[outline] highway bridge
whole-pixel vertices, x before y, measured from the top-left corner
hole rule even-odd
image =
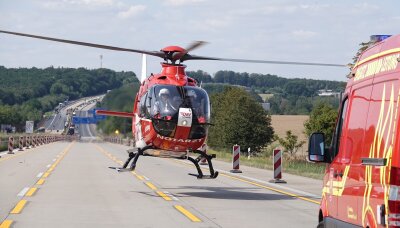
[[[141,227],[313,227],[317,225],[319,203],[322,184],[321,181],[284,174],[287,184],[276,184],[267,182],[273,178],[270,171],[241,166],[242,174],[230,174],[231,164],[215,160],[214,166],[221,173],[217,179],[209,180],[199,180],[187,174],[195,172],[194,166],[184,160],[177,160],[148,157],[140,157],[136,171],[120,173],[107,167],[112,166],[121,166],[126,159],[128,146],[100,141],[96,136],[95,126],[81,125],[78,131],[81,136],[81,141],[60,141],[9,154],[1,153],[0,164],[0,227]],[[89,107],[82,107],[76,115],[85,116]]]

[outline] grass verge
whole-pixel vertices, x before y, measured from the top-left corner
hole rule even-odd
[[[319,164],[313,163],[300,159],[287,159],[287,156],[284,155],[282,166],[283,166],[283,172],[306,177],[317,179],[322,179],[324,174],[326,165],[324,164]],[[259,156],[254,156],[247,160],[247,156],[241,155],[240,164],[246,166],[264,169],[272,170],[273,168],[272,160],[272,156],[267,154],[263,154]],[[210,154],[216,154],[216,159],[222,161],[228,162],[232,162],[232,154],[231,152],[209,149],[208,152]]]

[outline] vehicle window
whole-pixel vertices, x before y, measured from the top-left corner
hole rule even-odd
[[[140,99],[140,116],[143,117],[147,117],[149,113],[147,112],[146,103],[147,93],[143,95]]]
[[[342,103],[341,111],[339,120],[338,121],[332,143],[332,158],[336,157],[336,156],[338,153],[340,146],[343,125],[347,114],[348,102],[348,98],[346,98]]]

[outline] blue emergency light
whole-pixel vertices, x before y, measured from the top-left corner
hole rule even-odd
[[[380,42],[392,36],[393,35],[371,35],[370,38],[371,41],[376,42]]]

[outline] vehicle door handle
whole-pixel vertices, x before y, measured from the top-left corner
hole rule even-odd
[[[334,176],[333,174],[334,178],[337,178],[338,176],[342,178],[343,177],[343,173],[335,172],[334,171]]]

